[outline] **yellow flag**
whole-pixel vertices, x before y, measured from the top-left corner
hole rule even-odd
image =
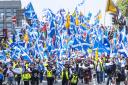
[[[29,39],[28,36],[27,32],[24,36],[24,40],[27,44]]]
[[[98,49],[96,49],[95,55],[95,59],[97,62],[98,58]]]
[[[70,21],[68,19],[65,24],[65,27],[68,28],[70,27]]]
[[[65,27],[68,28],[70,27],[70,15],[68,13],[66,17]]]
[[[44,48],[46,48],[46,43],[44,43]]]
[[[66,17],[67,21],[70,21],[70,15],[68,13]]]
[[[72,15],[74,17],[76,17],[76,11],[74,11]]]
[[[102,13],[100,12],[98,16],[97,15],[98,20],[101,20],[102,18]]]
[[[13,40],[11,39],[8,40],[10,41],[8,42],[13,43]]]
[[[80,25],[79,24],[79,21],[77,16],[75,22],[76,26]]]
[[[108,0],[106,8],[106,12],[110,12],[116,14],[117,13],[117,9],[112,0]]]

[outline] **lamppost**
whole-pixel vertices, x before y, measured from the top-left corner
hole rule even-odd
[[[128,4],[126,7],[126,26],[128,26]]]
[[[6,40],[7,38],[7,33],[6,22],[6,18],[4,13],[1,13],[1,17],[3,18],[3,35]]]
[[[4,13],[1,13],[1,17],[3,21],[3,31],[4,29],[5,25],[4,27],[5,22],[4,17]]]

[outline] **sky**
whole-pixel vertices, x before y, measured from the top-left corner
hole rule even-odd
[[[42,17],[42,10],[45,8],[50,8],[55,14],[60,8],[64,8],[66,11],[70,11],[72,13],[74,10],[76,6],[79,6],[77,5],[83,1],[83,0],[25,0],[21,0],[22,2],[22,6],[23,8],[26,7],[29,2],[31,2],[33,4],[35,11],[37,14],[40,20]],[[78,7],[79,10],[83,12],[84,15],[87,15],[89,11],[90,12],[93,14],[94,17],[98,12],[100,9],[102,13],[102,18],[101,22],[103,25],[104,21],[105,20],[106,20],[105,22],[109,20],[110,22],[110,17],[107,13],[106,15],[105,12],[106,4],[107,0],[84,0],[85,1],[85,2],[82,6]],[[110,24],[108,21],[106,24]]]

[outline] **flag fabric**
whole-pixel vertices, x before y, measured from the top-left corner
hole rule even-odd
[[[124,57],[128,57],[128,52],[125,47],[123,43],[121,41],[120,49],[119,47],[118,52],[124,56]]]
[[[76,17],[75,24],[77,27],[79,25],[79,21],[78,17]]]
[[[120,34],[119,39],[115,41],[115,44],[112,48],[110,42],[108,38],[108,34],[109,30],[108,29],[104,31],[103,29],[97,26],[102,18],[102,14],[100,10],[99,11],[95,17],[94,25],[93,23],[91,26],[90,22],[92,15],[94,14],[89,12],[87,16],[85,16],[79,12],[78,8],[76,7],[73,14],[71,16],[69,12],[66,16],[64,8],[62,9],[56,14],[53,13],[52,10],[48,9],[45,10],[46,13],[44,15],[46,19],[46,21],[42,21],[38,22],[38,18],[31,3],[29,3],[24,12],[25,17],[31,20],[31,24],[27,23],[25,29],[24,29],[26,33],[22,32],[17,34],[15,37],[16,37],[21,34],[23,38],[23,40],[15,40],[17,41],[11,43],[10,46],[12,48],[10,53],[12,58],[17,60],[21,53],[22,58],[27,61],[31,62],[31,60],[29,56],[33,56],[34,59],[37,55],[41,58],[49,59],[50,57],[52,61],[53,61],[58,59],[58,69],[62,69],[59,67],[61,67],[59,59],[60,59],[64,56],[71,58],[71,57],[75,58],[76,55],[73,54],[69,51],[75,51],[78,55],[78,56],[81,56],[80,53],[82,54],[88,56],[88,54],[93,54],[94,52],[96,62],[98,59],[100,55],[104,53],[108,53],[106,54],[109,55],[112,53],[116,53],[115,54],[119,53],[125,55],[123,56],[128,56],[126,46],[128,40],[125,33],[126,32],[125,28],[122,32],[115,33],[115,30],[113,39],[116,39],[117,34]],[[122,43],[120,48],[116,48],[117,43]],[[111,6],[108,8],[110,9],[113,7]],[[78,54],[78,50],[80,52],[79,54]],[[112,3],[108,4],[111,5],[111,4]],[[6,57],[7,56],[3,57],[6,58]]]
[[[28,43],[29,39],[27,32],[24,36],[24,39],[25,43]]]
[[[101,20],[102,18],[102,13],[100,9],[99,11],[95,17],[95,20]]]
[[[106,12],[108,12],[116,14],[117,13],[117,9],[112,0],[109,0],[107,1]]]
[[[31,19],[38,19],[33,7],[31,2],[30,2],[25,9],[25,10],[24,14],[26,18]]]
[[[95,54],[95,59],[97,62],[99,57],[98,56],[98,49],[96,49]]]

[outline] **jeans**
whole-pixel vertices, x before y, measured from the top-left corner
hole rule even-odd
[[[107,84],[105,85],[109,85],[109,81],[110,83],[112,81],[112,77],[110,75],[107,80]]]
[[[97,76],[97,81],[99,84],[103,82],[103,76],[104,78],[103,74],[104,75],[102,71],[100,72],[96,72]]]
[[[47,78],[47,85],[53,85],[54,79],[55,78]]]
[[[8,84],[10,85],[14,85],[14,78],[13,77],[9,77],[8,80]]]
[[[42,84],[43,79],[43,75],[40,75],[40,81]]]

